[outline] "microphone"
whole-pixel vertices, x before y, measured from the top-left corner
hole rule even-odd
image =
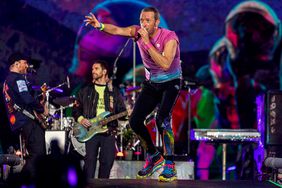
[[[27,72],[34,73],[36,73],[36,70],[34,69],[34,65],[30,64],[27,69]]]
[[[266,167],[268,167],[276,169],[282,168],[282,158],[269,157],[265,159],[264,163]]]
[[[137,42],[141,37],[140,33],[138,33],[136,39],[135,37],[134,42]]]
[[[70,83],[68,75],[66,78],[67,82],[67,87],[70,88]]]

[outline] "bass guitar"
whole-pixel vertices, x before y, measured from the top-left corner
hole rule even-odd
[[[85,142],[89,140],[94,136],[97,134],[102,133],[104,133],[108,131],[108,127],[105,125],[108,124],[110,122],[127,115],[129,113],[126,111],[110,116],[108,116],[112,113],[108,111],[106,111],[100,114],[96,117],[92,119],[90,119],[91,124],[93,124],[90,127],[86,128],[82,125],[78,123],[75,123],[73,129],[73,134],[77,139],[80,142]]]

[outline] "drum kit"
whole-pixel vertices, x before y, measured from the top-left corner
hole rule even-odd
[[[72,117],[66,117],[65,112],[67,108],[71,108],[75,105],[76,97],[72,96],[57,97],[51,100],[50,97],[50,93],[53,91],[58,92],[63,85],[67,85],[69,89],[69,81],[67,77],[67,81],[55,87],[51,88],[47,87],[47,90],[43,91],[41,87],[42,92],[39,96],[43,94],[44,91],[45,99],[45,104],[48,109],[48,115],[46,119],[47,125],[46,133],[51,134],[59,131],[65,132],[67,133],[63,135],[67,135],[67,139],[63,139],[65,140],[65,143],[62,145],[66,146],[63,148],[64,152],[68,153],[71,145],[73,146],[74,150],[76,150],[80,155],[85,156],[85,143],[82,143],[77,140],[73,133],[73,129],[75,124],[76,123],[74,118]],[[33,89],[35,88],[34,86]],[[66,147],[66,151],[65,150]]]
[[[53,104],[49,103],[48,102],[47,107],[49,111],[49,119],[48,117],[49,129],[52,130],[68,130],[72,128],[75,122],[73,117],[65,117],[64,115],[64,111],[66,108],[73,107],[75,101],[75,97],[71,96],[69,97],[63,97],[55,98],[53,101],[53,103],[60,106],[59,108],[56,108]]]

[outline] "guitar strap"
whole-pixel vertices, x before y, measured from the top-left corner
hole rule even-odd
[[[108,85],[108,89],[110,94],[109,95],[110,112],[114,112],[114,101],[113,92],[113,88],[112,81],[110,80],[107,85]]]
[[[34,120],[36,119],[34,115],[33,115],[29,112],[27,110],[23,109],[16,104],[14,104],[13,107],[15,110],[20,112],[31,119]]]

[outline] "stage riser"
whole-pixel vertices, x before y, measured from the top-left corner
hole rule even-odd
[[[116,160],[110,174],[110,179],[136,179],[136,175],[138,171],[142,168],[145,163],[144,161],[128,161]],[[176,163],[177,175],[178,179],[189,180],[193,180],[194,178],[194,162],[178,161],[174,162]],[[153,179],[158,179],[158,175],[161,173],[162,169],[153,174],[155,175],[149,178]],[[97,176],[99,164],[96,170],[95,176],[97,179]]]

